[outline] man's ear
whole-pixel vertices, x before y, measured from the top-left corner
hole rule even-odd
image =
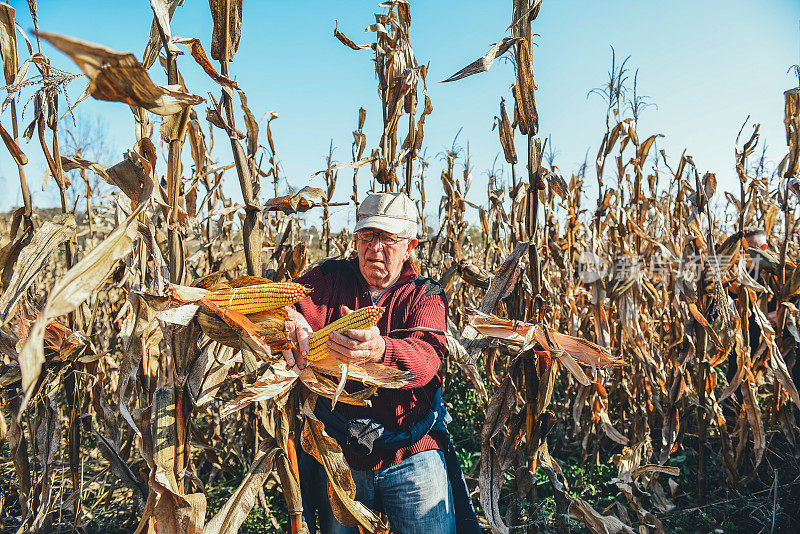
[[[413,249],[417,246],[419,242],[417,238],[415,237],[414,237],[407,240],[408,246],[406,253],[406,259],[410,256]]]

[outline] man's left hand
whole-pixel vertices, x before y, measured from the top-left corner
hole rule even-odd
[[[360,364],[367,363],[382,363],[386,348],[385,341],[376,325],[369,329],[347,329],[340,332],[330,332],[327,347],[334,357],[346,363]],[[346,307],[342,306],[342,316],[353,312]]]

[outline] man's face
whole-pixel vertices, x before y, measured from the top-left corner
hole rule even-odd
[[[398,238],[398,235],[371,228],[366,228],[359,231],[356,236],[358,257],[360,270],[368,284],[375,289],[386,289],[396,281],[399,276],[404,262],[418,243],[417,238]]]

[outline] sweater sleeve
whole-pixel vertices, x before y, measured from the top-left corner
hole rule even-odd
[[[411,389],[425,386],[437,375],[446,352],[446,335],[432,332],[400,332],[393,334],[384,337],[386,348],[383,364],[398,369],[411,372],[414,376],[402,389]],[[420,327],[446,331],[447,307],[444,293],[423,296],[413,305],[404,329]]]

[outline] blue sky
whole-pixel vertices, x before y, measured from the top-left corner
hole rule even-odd
[[[588,150],[591,162],[603,135],[605,107],[599,98],[586,94],[606,79],[613,44],[619,59],[630,55],[629,67],[639,68],[639,90],[658,106],[647,110],[639,121],[639,135],[664,134],[658,145],[675,159],[685,147],[701,171],[716,171],[722,190],[739,190],[733,167],[734,140],[745,117],[760,123],[770,159],[777,163],[786,153],[783,125],[783,92],[798,83],[786,70],[800,60],[800,3],[793,0],[735,1],[707,0],[663,2],[579,0],[545,0],[533,30],[539,34],[533,54],[541,137],[550,136],[557,151],[556,163],[566,178],[578,168]],[[368,149],[377,145],[380,129],[380,110],[371,52],[346,49],[333,36],[334,25],[358,43],[375,38],[362,30],[374,21],[373,13],[382,10],[376,1],[298,2],[245,0],[242,41],[231,68],[257,119],[270,110],[279,113],[273,124],[274,139],[290,186],[322,185],[322,177],[308,178],[323,166],[331,139],[335,148],[334,159],[348,161],[359,106],[368,109],[366,130]],[[424,1],[412,2],[412,43],[420,64],[430,62],[428,89],[435,110],[426,122],[425,144],[431,165],[426,183],[433,216],[442,190],[438,178],[443,164],[437,155],[450,145],[459,129],[458,145],[470,150],[473,178],[470,200],[486,201],[486,171],[501,151],[492,123],[502,97],[513,103],[508,86],[513,82],[513,66],[500,61],[488,72],[446,85],[438,82],[485,53],[490,45],[508,34],[511,1]],[[153,16],[147,0],[79,1],[39,0],[39,28],[92,41],[141,57]],[[89,100],[78,106],[80,120],[100,120],[105,126],[106,163],[114,163],[133,142],[133,122],[127,105]],[[206,0],[190,0],[174,14],[172,35],[200,38],[208,51],[212,24]],[[22,147],[32,161],[25,167],[37,206],[53,204],[58,196],[52,188],[41,193],[44,165],[36,139]],[[0,211],[21,203],[16,168],[4,150],[0,156]],[[205,97],[220,90],[187,55],[178,60],[190,91]],[[352,171],[341,171],[334,200],[345,201],[350,193]],[[77,67],[59,52],[44,44],[44,51],[55,65],[77,73]],[[14,1],[19,23],[28,31],[32,26],[26,2]],[[235,174],[227,176],[226,193],[240,200]],[[337,226],[352,220],[352,209],[341,208],[335,218]],[[232,160],[227,144],[219,143],[215,156],[223,162]],[[166,84],[164,72],[153,66],[150,73],[156,83]],[[76,97],[84,86],[80,79],[72,82],[70,93]],[[263,183],[262,202],[272,189]],[[10,130],[8,111],[0,120]],[[520,138],[517,153],[525,154]],[[592,171],[586,185],[595,183]],[[506,165],[501,154],[497,165]]]

